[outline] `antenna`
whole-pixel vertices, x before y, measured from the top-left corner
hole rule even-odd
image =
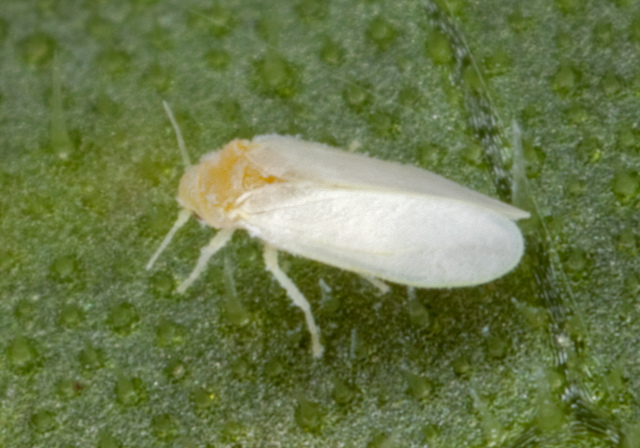
[[[177,232],[188,220],[192,213],[188,210],[182,208],[173,226],[165,237],[160,246],[150,259],[146,266],[146,270],[150,270],[153,266],[158,258],[169,244]],[[177,122],[168,103],[163,100],[162,103],[165,110],[175,132],[178,144],[182,157],[185,168],[188,168],[191,164],[186,148],[183,137]]]
[[[187,152],[185,143],[181,132],[177,122],[174,116],[170,107],[167,102],[163,100],[162,103],[165,110],[171,123],[176,135],[178,146],[180,150],[185,168],[191,166],[190,158]]]

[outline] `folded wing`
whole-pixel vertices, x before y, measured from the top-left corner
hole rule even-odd
[[[529,217],[529,213],[467,188],[434,173],[416,167],[369,157],[365,155],[345,152],[320,143],[308,142],[289,136],[270,134],[255,137],[253,141],[259,143],[259,147],[250,153],[250,158],[267,173],[288,181],[310,181],[319,185],[353,188],[368,190],[389,191],[414,193],[459,200],[476,204],[515,220]]]
[[[244,195],[238,206],[239,223],[254,236],[279,249],[350,271],[371,275],[394,282],[421,287],[448,287],[481,284],[502,276],[517,264],[523,252],[523,242],[519,229],[509,218],[488,208],[464,201],[436,196],[388,191],[320,187],[313,183],[274,183]]]

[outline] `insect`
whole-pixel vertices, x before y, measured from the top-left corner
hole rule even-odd
[[[514,220],[530,217],[528,213],[479,193],[423,169],[345,152],[320,143],[307,142],[295,137],[272,134],[257,136],[250,140],[233,140],[221,149],[204,155],[198,164],[189,166],[180,181],[177,201],[182,209],[177,220],[147,265],[148,270],[191,215],[219,231],[202,250],[195,267],[186,280],[179,285],[178,292],[183,293],[203,272],[209,259],[229,241],[235,230],[242,229],[264,242],[264,264],[295,304],[302,309],[310,335],[313,357],[320,357],[324,351],[309,302],[278,264],[278,249],[368,277],[416,287],[452,287],[476,285],[491,281],[505,274],[518,264],[523,252],[523,238]],[[163,103],[174,127],[184,159],[189,164],[182,136],[168,105]]]

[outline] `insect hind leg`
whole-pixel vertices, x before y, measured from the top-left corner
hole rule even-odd
[[[266,267],[272,274],[278,282],[286,291],[288,295],[295,305],[302,309],[305,316],[307,326],[311,337],[312,353],[315,358],[321,357],[325,349],[320,342],[319,337],[319,330],[316,324],[308,301],[289,277],[280,268],[278,262],[278,254],[276,249],[265,244],[263,254]]]

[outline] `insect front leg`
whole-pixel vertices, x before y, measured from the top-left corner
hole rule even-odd
[[[278,254],[276,249],[265,244],[263,254],[266,267],[276,279],[282,288],[283,287],[295,305],[302,309],[304,313],[308,329],[310,333],[312,346],[312,353],[315,358],[321,357],[325,349],[320,342],[319,337],[319,330],[315,323],[311,309],[310,304],[290,278],[280,268],[278,262]]]
[[[232,236],[234,231],[233,229],[222,229],[217,232],[207,245],[201,248],[201,253],[195,267],[187,279],[178,286],[177,291],[179,294],[183,294],[186,290],[200,275],[205,268],[210,258],[218,251],[225,246]]]
[[[182,209],[179,213],[178,217],[176,221],[169,232],[165,237],[162,242],[160,246],[151,258],[146,266],[146,270],[150,270],[153,266],[155,262],[160,255],[166,248],[168,246],[178,230],[187,222],[192,213],[186,209]]]

